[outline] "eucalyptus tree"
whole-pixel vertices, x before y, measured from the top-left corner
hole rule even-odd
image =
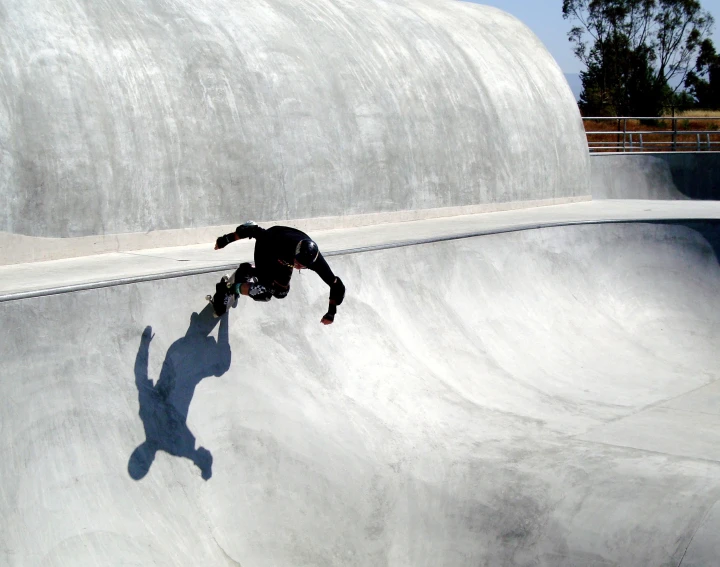
[[[710,13],[703,9],[698,0],[563,0],[563,16],[574,24],[568,35],[576,56],[587,68],[581,74],[583,85],[580,104],[585,114],[641,114],[655,116],[678,98],[678,93],[685,83],[703,44],[710,35],[714,21]]]

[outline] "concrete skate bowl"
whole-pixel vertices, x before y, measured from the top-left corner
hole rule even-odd
[[[720,334],[720,275],[717,225],[668,223],[589,225],[547,228],[333,256],[329,260],[349,290],[333,327],[318,322],[326,309],[327,287],[313,274],[295,274],[289,298],[264,304],[243,302],[224,319],[213,320],[203,299],[217,274],[197,275],[0,303],[3,323],[0,344],[4,373],[0,386],[2,565],[200,565],[286,566],[669,565],[709,565],[717,556],[720,486],[720,373],[716,349]]]

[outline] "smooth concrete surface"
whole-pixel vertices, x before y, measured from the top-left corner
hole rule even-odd
[[[289,298],[264,304],[243,301],[222,320],[211,319],[203,296],[212,289],[217,274],[195,275],[0,303],[0,451],[0,565],[84,565],[401,566],[416,567],[497,565],[542,566],[713,565],[716,559],[720,473],[717,345],[720,338],[720,230],[717,223],[688,221],[553,227],[332,256],[329,261],[349,291],[332,327],[319,324],[327,304],[327,287],[312,273],[295,274]]]
[[[634,200],[601,200],[568,205],[415,221],[311,232],[324,254],[330,256],[350,251],[399,246],[430,240],[445,240],[476,235],[580,223],[656,221],[671,220],[720,220],[720,202],[686,202]],[[220,251],[212,250],[216,236],[233,228],[228,228],[209,234],[204,245],[139,250],[134,252],[106,254],[80,258],[0,266],[0,301],[29,297],[41,293],[71,291],[99,285],[110,285],[199,273],[226,271],[245,261],[252,261],[254,241],[240,241]]]
[[[110,565],[275,567],[702,566],[717,564],[720,486],[720,373],[716,346],[720,337],[720,202],[676,200],[676,178],[660,165],[608,167],[598,178],[571,91],[546,50],[523,24],[494,8],[439,0],[252,0],[0,1],[0,265],[0,292],[0,565],[13,567]],[[214,237],[246,219],[293,222],[311,230],[348,290],[333,326],[321,325],[329,290],[313,273],[295,274],[288,298],[260,305],[245,299],[227,316],[213,320],[206,300],[221,272],[252,256],[251,241],[212,251]],[[592,161],[599,195],[624,199],[587,202]]]
[[[720,152],[663,152],[651,154],[647,153],[591,154],[591,190],[593,199],[677,199],[720,200]]]
[[[557,63],[527,26],[499,9],[451,0],[247,0],[113,0],[0,0],[0,232],[30,236],[62,238],[200,228],[234,223],[238,217],[273,221],[589,196],[589,162],[584,131],[574,97]]]

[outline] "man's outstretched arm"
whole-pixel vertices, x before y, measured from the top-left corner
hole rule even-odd
[[[142,333],[140,345],[136,357],[134,368],[136,386],[140,392],[143,389],[153,389],[153,381],[149,378],[148,373],[149,349],[150,343],[154,336],[151,326],[147,326]]]
[[[335,315],[337,311],[337,306],[343,302],[345,294],[345,287],[342,281],[339,277],[336,277],[331,285],[328,311],[321,320],[323,324],[328,325],[333,323]]]
[[[259,232],[264,231],[258,225],[251,221],[250,221],[238,226],[234,232],[226,234],[216,239],[215,250],[221,249],[225,247],[229,244],[237,240],[248,238],[256,238]]]
[[[339,305],[343,302],[345,294],[345,287],[341,279],[335,276],[321,252],[310,268],[311,270],[316,272],[321,278],[330,288],[329,306],[328,311],[320,321],[326,325],[332,324]]]

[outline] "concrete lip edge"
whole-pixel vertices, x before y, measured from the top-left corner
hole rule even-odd
[[[50,261],[110,253],[125,253],[164,247],[191,246],[205,242],[214,234],[228,232],[237,227],[237,223],[183,229],[171,229],[103,235],[92,235],[63,238],[30,236],[0,232],[0,248],[6,247],[0,257],[0,266],[29,262]],[[291,219],[253,219],[262,224],[285,224],[304,231],[316,231],[341,229],[366,228],[391,224],[443,219],[460,216],[520,211],[590,202],[592,198],[589,194],[570,197],[560,197],[541,199],[405,210]],[[36,255],[38,249],[43,251]]]
[[[395,248],[412,246],[498,234],[567,226],[606,224],[625,224],[692,221],[697,222],[720,222],[720,217],[680,216],[675,217],[641,218],[613,218],[521,223],[513,226],[495,227],[428,238],[399,240],[366,246],[331,250],[323,254],[328,257],[353,254]],[[142,275],[98,280],[63,286],[43,288],[25,291],[19,291],[0,294],[0,303],[53,295],[96,289],[113,286],[139,283],[179,277],[185,277],[234,270],[237,266],[237,262],[229,264],[211,265],[181,270],[168,270]]]

